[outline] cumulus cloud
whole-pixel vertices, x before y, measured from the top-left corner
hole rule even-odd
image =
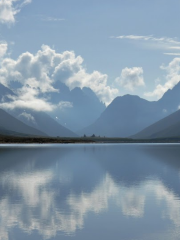
[[[151,92],[147,92],[143,95],[150,97],[157,97],[157,99],[161,98],[166,91],[173,88],[180,80],[180,58],[174,58],[169,64],[168,66],[162,66],[160,67],[161,69],[166,71],[167,72],[166,81],[164,84],[160,84],[160,83],[156,85],[155,89]]]
[[[99,71],[95,71],[91,73],[88,73],[86,69],[84,68],[83,63],[83,58],[80,56],[75,56],[74,52],[65,52],[61,62],[55,67],[55,70],[53,74],[53,78],[57,81],[61,80],[60,81],[65,83],[71,90],[76,87],[81,87],[79,88],[87,87],[91,88],[94,91],[101,101],[106,103],[106,104],[110,103],[113,99],[114,97],[118,95],[118,89],[114,88],[111,87],[107,85],[108,76],[105,74],[100,73]]]
[[[0,103],[0,108],[2,108],[12,110],[16,108],[31,109],[37,111],[53,111],[56,107],[56,106],[49,102],[48,99],[39,97],[39,91],[28,86],[23,86],[22,88],[17,91],[17,95],[13,95],[13,96],[8,95],[9,99],[11,99],[12,100],[8,102],[4,102]]]
[[[32,2],[30,1],[32,0],[23,0],[25,1],[19,0],[0,0],[0,23],[4,23],[9,24],[15,23],[15,18],[16,14],[20,12],[22,7]]]
[[[143,77],[143,69],[140,67],[135,67],[131,68],[126,68],[122,70],[121,75],[120,77],[116,79],[116,82],[120,84],[120,86],[121,86],[131,91],[132,91],[137,87],[143,86],[145,85]]]
[[[11,109],[16,108],[24,108],[33,109],[39,111],[51,111],[57,108],[72,107],[72,103],[62,102],[55,106],[51,103],[51,99],[46,97],[47,93],[59,92],[59,90],[54,87],[56,81],[64,82],[71,90],[76,87],[81,87],[79,88],[87,87],[91,88],[96,94],[102,102],[109,103],[118,95],[118,89],[108,86],[107,82],[108,76],[97,71],[90,73],[89,74],[83,65],[83,58],[80,56],[76,56],[74,52],[70,51],[65,51],[62,53],[58,53],[47,45],[43,45],[41,49],[34,55],[28,52],[23,53],[15,60],[11,58],[4,58],[0,64],[0,83],[12,89],[15,84],[16,86],[16,96],[8,96],[13,101],[8,103],[5,102],[0,104],[0,107]]]
[[[71,51],[66,51],[60,54],[55,51],[48,46],[43,45],[41,50],[34,55],[28,52],[22,54],[16,61],[12,59],[8,58],[4,59],[2,63],[2,67],[0,70],[0,82],[6,85],[10,85],[12,79],[22,84],[27,83],[25,84],[33,88],[39,88],[42,92],[55,91],[53,84],[56,81],[60,81],[64,83],[71,89],[78,87],[90,87],[97,95],[103,102],[110,102],[113,98],[119,91],[107,85],[107,75],[96,71],[92,73],[87,73],[87,72],[83,65],[83,58],[80,56],[75,56],[75,53]]]

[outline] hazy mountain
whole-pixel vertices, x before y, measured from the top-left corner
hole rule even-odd
[[[34,136],[34,135],[22,133],[17,132],[8,130],[3,127],[0,127],[0,136],[10,136],[23,137],[27,137]]]
[[[34,128],[38,129],[43,132],[50,136],[57,137],[57,136],[62,137],[77,137],[78,135],[66,128],[61,125],[53,119],[47,114],[43,112],[38,112],[29,110],[23,111],[21,109],[17,109],[11,112],[16,118],[20,120],[24,123]]]
[[[174,113],[168,116],[153,124],[131,137],[134,138],[139,139],[148,138],[152,138],[171,137],[175,137],[180,136],[180,110],[179,110]]]
[[[155,101],[151,102],[143,99],[137,96],[127,95],[121,97],[117,97],[105,110],[95,122],[86,128],[83,129],[78,132],[81,135],[85,134],[90,135],[94,134],[97,135],[111,137],[127,137],[133,135],[147,127],[152,124],[174,112],[177,110],[180,103],[180,82],[171,90],[167,91],[164,95],[159,101]]]
[[[119,136],[124,137],[128,136],[136,132],[149,124],[154,121],[155,115],[158,115],[158,110],[154,102],[150,102],[141,98],[137,96],[126,95],[124,96],[115,98],[114,100],[106,109],[97,120],[95,123],[84,129],[80,131],[80,134],[92,135],[93,134],[102,136],[117,137]]]
[[[75,129],[79,129],[95,121],[100,114],[105,108],[104,104],[100,102],[96,95],[90,88],[86,88],[80,89],[81,88],[76,88],[71,91],[66,85],[60,82],[57,82],[54,87],[60,91],[58,92],[49,93],[41,97],[48,97],[49,101],[53,104],[59,106],[56,110],[47,114],[42,112],[37,112],[29,110],[20,109],[10,110],[8,112],[21,121],[30,126],[40,130],[51,136],[55,136],[74,137],[79,136],[67,128]],[[1,84],[0,85],[0,97],[1,102],[9,101],[10,100],[5,96],[10,95],[15,95],[14,92],[9,89]]]
[[[172,90],[168,90],[160,100],[151,102],[137,96],[129,95],[118,97],[106,108],[104,104],[100,101],[94,92],[89,88],[75,88],[71,91],[65,84],[58,82],[53,86],[60,91],[43,95],[43,97],[47,97],[51,103],[57,106],[56,110],[47,114],[42,112],[36,112],[34,111],[17,109],[10,112],[12,114],[17,118],[26,124],[39,130],[51,136],[56,136],[73,137],[77,136],[73,131],[81,129],[77,134],[84,135],[82,134],[90,135],[94,134],[97,135],[111,137],[127,137],[133,135],[167,116],[172,113],[175,112],[180,104],[180,82]],[[11,90],[0,84],[1,101],[4,101],[4,96],[15,94]]]
[[[161,108],[161,109],[164,108],[164,111],[167,111],[167,114],[170,114],[178,110],[178,108],[180,105],[180,82],[176,85],[175,85],[173,89],[169,89],[157,103]]]
[[[64,84],[58,81],[54,87],[60,91],[49,94],[50,100],[51,98],[52,103],[57,104],[59,104],[59,108],[57,109],[53,112],[49,113],[52,118],[56,119],[59,123],[73,131],[76,131],[93,123],[100,115],[105,109],[106,108],[104,104],[100,101],[94,92],[89,88],[82,88],[82,89],[77,87],[70,91],[68,87]]]
[[[28,126],[19,120],[12,116],[6,112],[4,110],[0,109],[0,126],[1,130],[4,129],[4,131],[10,131],[18,133],[28,134],[29,135],[46,136],[46,134],[41,131],[29,126]]]

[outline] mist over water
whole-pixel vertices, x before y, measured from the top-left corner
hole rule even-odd
[[[178,240],[180,235],[180,191],[179,187],[180,181],[180,144],[105,144],[73,145],[22,145],[0,146],[0,240],[29,239],[69,239],[88,240],[92,239],[135,240]]]

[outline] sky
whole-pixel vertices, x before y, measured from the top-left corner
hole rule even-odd
[[[180,34],[179,27],[180,17],[179,13],[180,7],[180,0],[174,0],[94,0],[88,1],[80,0],[0,0],[0,82],[9,87],[20,85],[19,99],[13,99],[18,104],[31,99],[30,105],[40,101],[45,103],[44,109],[52,108],[51,104],[40,98],[40,93],[57,91],[53,86],[54,81],[63,81],[71,90],[75,87],[90,87],[96,93],[100,100],[108,104],[117,96],[128,94],[138,95],[143,98],[153,101],[159,99],[168,89],[172,89],[180,80]]]

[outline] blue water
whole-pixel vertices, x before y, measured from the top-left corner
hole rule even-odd
[[[0,145],[0,240],[32,240],[48,239],[97,240],[101,239],[108,240],[180,240],[180,144],[96,144],[78,145],[69,144],[67,145]]]

